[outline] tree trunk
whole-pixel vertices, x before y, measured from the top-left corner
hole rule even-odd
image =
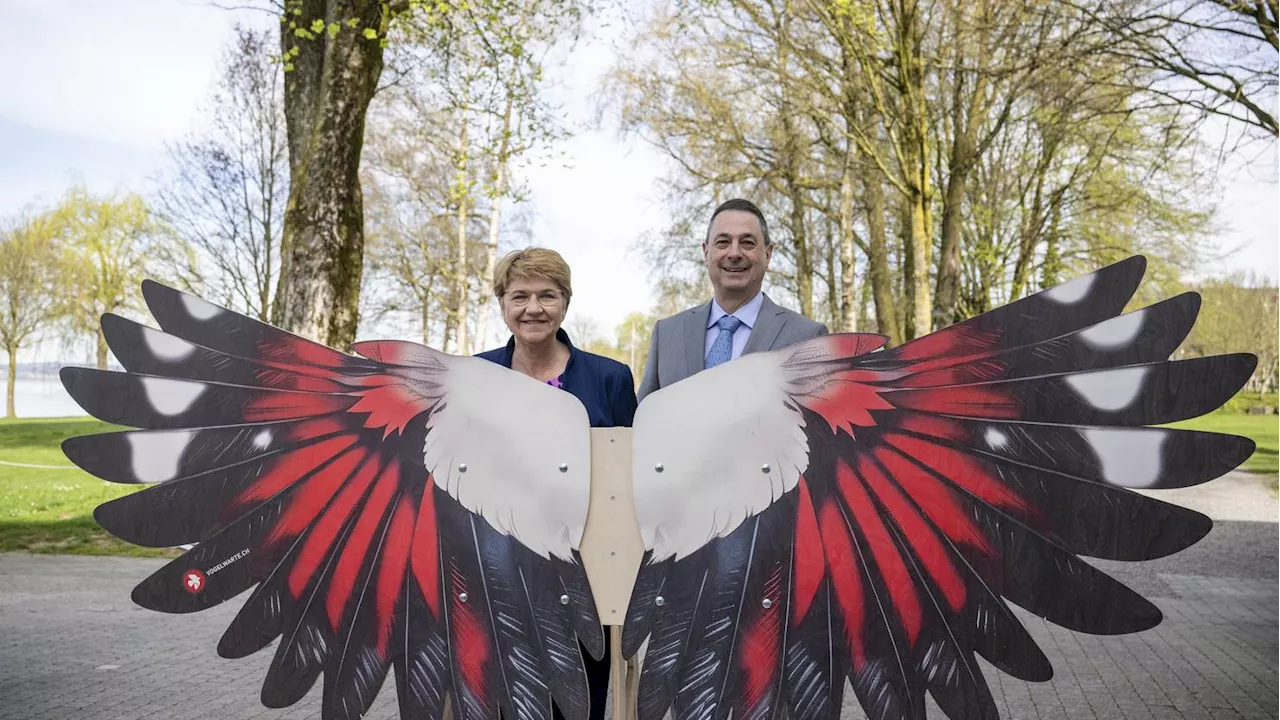
[[[362,193],[358,173],[363,142],[366,114],[383,66],[382,42],[389,22],[384,3],[373,0],[286,0],[281,25],[281,48],[293,66],[285,71],[284,96],[291,182],[283,229],[281,271],[272,313],[274,323],[288,330],[344,350],[353,342],[357,327],[364,244]],[[310,33],[311,37],[299,37],[295,30],[310,28],[314,21],[335,23],[339,31]],[[365,38],[363,29],[375,29],[379,37]]]
[[[95,333],[96,349],[96,367],[100,370],[107,370],[109,355],[109,348],[102,330],[100,327]]]
[[[859,296],[857,304],[857,321],[858,327],[866,328],[870,327],[873,319],[869,311],[872,304],[871,284],[868,280],[869,272],[863,274],[863,281],[858,290]]]
[[[1059,231],[1060,213],[1056,206],[1051,215],[1049,230],[1045,234],[1045,254],[1042,266],[1041,288],[1046,289],[1056,286],[1061,282],[1062,266]]]
[[[7,383],[6,394],[6,417],[11,419],[16,418],[15,394],[16,376],[17,346],[11,346],[7,347],[8,357]]]
[[[451,320],[446,319],[442,334],[442,343],[440,347],[441,351],[448,353],[452,352],[457,353],[450,346],[453,336],[453,325]]]
[[[489,239],[486,245],[486,262],[481,287],[477,290],[481,297],[486,297],[493,287],[498,251],[498,239],[500,227],[501,197],[494,197],[491,202],[489,225]],[[482,303],[479,310],[477,337],[477,341],[482,343],[487,342],[487,330],[489,314],[486,303]]]
[[[846,127],[845,149],[841,177],[839,211],[841,276],[840,301],[840,330],[847,332],[857,331],[858,310],[854,305],[855,283],[854,232],[854,186],[857,152],[855,134],[860,128],[859,106],[860,90],[855,82],[857,75],[857,57],[849,46],[855,32],[851,16],[845,14],[841,21],[841,48],[842,74],[841,78],[842,110]]]
[[[482,296],[491,290],[493,284],[498,252],[502,202],[505,193],[506,171],[510,152],[511,122],[514,100],[509,92],[506,102],[503,120],[502,134],[493,174],[490,191],[491,203],[489,218],[488,239],[486,247],[486,263],[480,291]],[[477,336],[480,342],[487,342],[487,321],[490,314],[482,307],[478,321]]]
[[[273,228],[271,219],[273,198],[272,196],[274,181],[265,192],[265,206],[263,212],[264,217],[262,226],[263,246],[264,255],[261,275],[258,279],[258,320],[267,323],[271,322],[271,280],[273,269],[274,240],[272,236]]]
[[[796,277],[796,288],[801,314],[807,317],[813,317],[813,266],[806,235],[804,190],[800,185],[805,155],[805,151],[800,137],[791,97],[792,89],[788,74],[789,52],[790,3],[788,2],[779,26],[778,59],[778,71],[781,82],[781,119],[785,157],[782,172],[790,205],[790,224],[795,255]]]
[[[932,308],[930,297],[929,277],[931,234],[931,214],[924,192],[914,190],[909,197],[909,232],[908,239],[910,260],[908,280],[910,284],[911,300],[911,321],[906,340],[928,334],[931,330]]]
[[[942,197],[942,241],[938,256],[938,283],[933,309],[933,325],[939,329],[956,322],[956,307],[960,300],[960,234],[964,221],[965,184],[973,158],[972,119],[965,123],[963,118],[956,117],[956,135],[951,147],[950,169],[947,175],[947,187]]]
[[[987,229],[979,229],[975,234],[976,255],[970,276],[972,280],[968,287],[962,288],[963,302],[962,320],[985,313],[990,309],[993,288],[1000,282],[1000,276],[1007,266],[1004,262],[996,259],[994,250],[995,242],[991,236],[991,231]]]
[[[857,328],[857,309],[854,303],[855,285],[854,238],[854,194],[855,144],[852,139],[847,139],[840,189],[839,218],[841,284],[840,282],[839,330],[843,332],[855,332]]]
[[[979,69],[974,75],[973,86],[965,99],[965,80],[968,73],[960,69],[968,63],[962,48],[956,58],[957,67],[954,73],[954,91],[952,95],[953,139],[948,166],[947,182],[944,194],[938,269],[934,303],[933,324],[935,328],[942,328],[960,320],[958,313],[963,215],[967,180],[978,154],[978,131],[987,112],[988,75],[981,69],[986,67],[987,54],[985,40],[978,40],[979,45],[974,62]]]
[[[947,181],[941,225],[941,242],[933,322],[935,327],[944,327],[956,322],[959,290],[961,235],[967,169],[962,169],[956,163],[956,157],[961,151],[953,148],[951,171]],[[960,146],[961,142],[957,137],[956,146]]]
[[[813,314],[813,273],[812,260],[807,240],[805,221],[805,204],[802,190],[793,178],[788,182],[791,205],[791,219],[790,224],[792,229],[796,268],[796,290],[801,314],[811,318]]]
[[[277,157],[276,148],[277,134],[269,129],[265,133],[268,137],[266,149],[259,142],[258,170],[262,185],[260,186],[262,206],[261,234],[263,256],[257,264],[256,273],[257,316],[261,322],[271,323],[271,280],[273,271],[275,246],[273,216],[276,199],[276,180],[272,159]]]
[[[900,242],[901,291],[898,305],[900,306],[899,315],[904,343],[917,336],[916,317],[914,313],[916,288],[915,273],[916,259],[914,251],[915,243],[912,234],[913,230],[912,215],[914,208],[910,195],[902,195],[899,210],[900,231],[898,235]]]
[[[868,266],[878,332],[890,338],[888,345],[892,347],[902,343],[903,338],[897,321],[891,273],[888,260],[888,245],[885,220],[886,204],[880,177],[875,173],[866,173],[863,177],[864,192],[868,201]]]
[[[838,244],[836,237],[838,230],[838,225],[831,222],[828,216],[824,215],[826,232],[826,270],[827,302],[826,315],[834,331],[840,331],[843,313],[841,302],[840,289],[842,280],[837,263],[837,250]],[[828,202],[830,193],[828,192]]]
[[[931,193],[927,155],[922,155],[918,160],[918,185],[912,189],[909,199],[909,236],[912,276],[912,330],[909,339],[931,333],[932,310],[931,293],[929,277],[932,242],[932,226]]]
[[[421,306],[420,313],[422,325],[422,343],[431,347],[430,332],[431,327],[430,322],[431,287],[429,284],[421,296]]]
[[[469,188],[468,183],[468,165],[467,124],[464,112],[459,137],[459,154],[455,194],[458,203],[457,214],[455,268],[456,297],[455,318],[457,325],[457,354],[466,355],[470,353],[468,331],[469,278],[467,258],[467,233]]]
[[[1013,281],[1008,301],[1011,302],[1022,297],[1029,284],[1033,256],[1040,234],[1039,230],[1043,222],[1041,218],[1043,211],[1043,192],[1044,174],[1040,173],[1036,180],[1032,208],[1021,222],[1018,252],[1015,262]]]
[[[931,206],[933,195],[930,173],[931,154],[929,145],[930,127],[925,90],[921,9],[915,0],[900,0],[899,4],[896,49],[900,70],[900,90],[905,111],[903,156],[906,160],[904,174],[907,181],[908,221],[908,254],[910,258],[910,326],[907,330],[906,340],[931,332],[932,306],[929,279],[932,236],[932,216]]]

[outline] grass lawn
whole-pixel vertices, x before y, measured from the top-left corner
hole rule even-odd
[[[71,436],[108,431],[119,428],[88,418],[0,420],[0,458],[1,462],[64,467],[57,469],[31,468],[0,465],[0,550],[94,555],[177,556],[175,550],[142,548],[118,540],[98,527],[91,514],[100,503],[137,490],[140,486],[106,483],[70,465],[59,447],[62,440]],[[1251,436],[1259,447],[1243,468],[1268,475],[1275,488],[1280,445],[1276,417],[1220,413],[1177,424],[1178,427]]]
[[[109,431],[120,428],[89,418],[58,418],[54,419],[0,419],[0,462],[33,465],[60,466],[67,469],[30,468],[0,465],[0,550],[91,555],[176,556],[179,552],[168,549],[142,548],[116,539],[101,528],[93,519],[93,509],[103,502],[137,490],[140,486],[124,485],[105,482],[73,467],[60,450],[60,441],[71,436]]]
[[[1257,444],[1256,452],[1242,465],[1243,469],[1271,476],[1272,486],[1276,485],[1279,464],[1280,441],[1278,437],[1278,428],[1280,421],[1275,415],[1253,415],[1218,413],[1213,413],[1201,417],[1174,424],[1173,427],[1240,435],[1252,438]]]

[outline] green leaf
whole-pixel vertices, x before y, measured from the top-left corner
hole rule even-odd
[[[311,32],[315,33],[319,33],[325,30],[325,23],[323,19],[317,19],[312,22],[310,28]]]
[[[330,23],[327,28],[330,39],[335,38],[341,29],[341,25],[337,23]]]
[[[376,30],[372,28],[365,28],[363,32],[364,38],[369,39],[374,39],[378,37],[378,34]]]

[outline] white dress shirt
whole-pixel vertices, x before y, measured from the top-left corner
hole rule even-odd
[[[744,305],[732,313],[726,313],[713,297],[706,331],[703,358],[707,356],[720,331],[716,324],[720,318],[731,314],[735,317],[742,322],[734,334],[730,359],[736,359],[741,356],[763,304],[763,292],[761,291]]]

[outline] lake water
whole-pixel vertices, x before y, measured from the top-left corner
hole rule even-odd
[[[55,376],[40,376],[36,377],[19,377],[15,385],[15,410],[19,418],[82,416],[87,415],[65,391],[59,379]],[[7,383],[0,374],[0,392],[7,392]],[[4,407],[0,404],[0,417]],[[1,402],[5,395],[0,395]]]

